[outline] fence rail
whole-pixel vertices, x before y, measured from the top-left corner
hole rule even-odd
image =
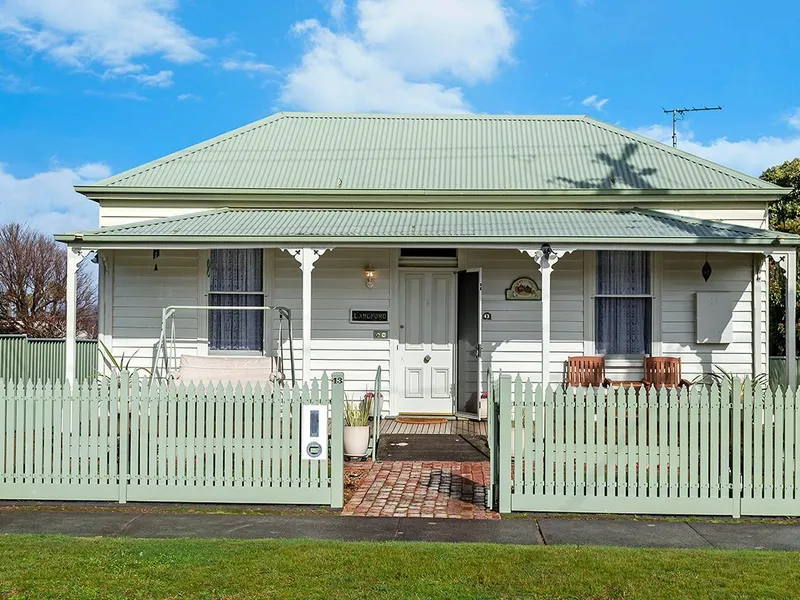
[[[731,387],[696,385],[687,390],[551,388],[545,391],[539,386],[503,374],[489,395],[498,451],[498,510],[671,514],[742,515],[800,515],[800,399],[795,391],[773,391],[737,380]]]
[[[3,499],[279,503],[342,505],[343,475],[342,433],[344,393],[342,376],[338,372],[330,380],[325,376],[302,387],[266,389],[253,387],[174,385],[164,382],[155,385],[124,374],[105,382],[79,385],[0,383],[0,495]],[[306,404],[329,404],[331,419],[330,462],[301,459],[301,405]]]
[[[64,380],[66,367],[66,343],[64,339],[29,338],[24,335],[0,335],[0,379],[13,382],[19,381],[54,382]],[[76,340],[76,373],[78,382],[94,378],[98,368],[98,346],[96,340]]]

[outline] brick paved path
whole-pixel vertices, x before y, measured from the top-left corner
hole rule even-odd
[[[438,518],[480,519],[499,519],[499,514],[486,509],[490,475],[488,462],[385,461],[373,464],[354,494],[345,505],[342,515]]]

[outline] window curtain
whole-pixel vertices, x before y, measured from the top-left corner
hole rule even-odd
[[[212,250],[210,254],[210,286],[209,305],[238,307],[251,306],[263,306],[263,294],[214,294],[214,292],[263,292],[263,253],[261,249],[227,250]],[[209,311],[209,344],[211,350],[234,351],[261,351],[263,347],[263,331],[264,315],[262,311],[233,311]]]
[[[629,251],[598,251],[597,256],[597,293],[595,301],[596,347],[598,353],[628,355],[645,354],[650,352],[651,308],[652,299],[639,297],[618,297],[628,295],[642,295],[650,293],[650,278],[649,257],[647,252]]]

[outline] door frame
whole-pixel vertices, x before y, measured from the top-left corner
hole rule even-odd
[[[459,272],[470,273],[478,273],[478,324],[477,328],[479,349],[477,359],[478,381],[477,392],[478,396],[477,409],[476,414],[458,411],[458,362],[457,358],[458,348],[458,333],[457,329],[458,323],[458,288],[456,285],[456,317],[455,366],[454,372],[456,384],[456,392],[453,396],[453,414],[458,417],[481,421],[481,417],[483,384],[482,374],[483,368],[482,352],[483,348],[483,321],[482,317],[483,311],[482,291],[483,281],[483,271],[482,267],[474,267],[476,268],[462,269],[455,273],[457,278]]]
[[[404,274],[411,272],[437,274],[451,274],[454,283],[451,304],[451,364],[452,382],[451,386],[452,416],[456,416],[455,410],[457,377],[456,327],[457,323],[457,291],[456,286],[458,269],[454,270],[450,267],[402,267],[398,265],[399,249],[392,258],[392,289],[396,291],[390,295],[390,305],[396,308],[390,311],[391,324],[390,329],[391,338],[390,373],[392,381],[390,387],[392,399],[390,403],[392,417],[401,414],[401,404],[403,393],[403,379],[400,372],[401,359],[400,338],[400,324],[405,298],[402,279]]]

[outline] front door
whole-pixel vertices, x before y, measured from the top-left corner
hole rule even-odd
[[[399,412],[421,414],[453,414],[453,348],[455,337],[455,279],[453,273],[403,272],[401,276],[401,300],[399,342],[399,355],[402,377],[402,388]]]

